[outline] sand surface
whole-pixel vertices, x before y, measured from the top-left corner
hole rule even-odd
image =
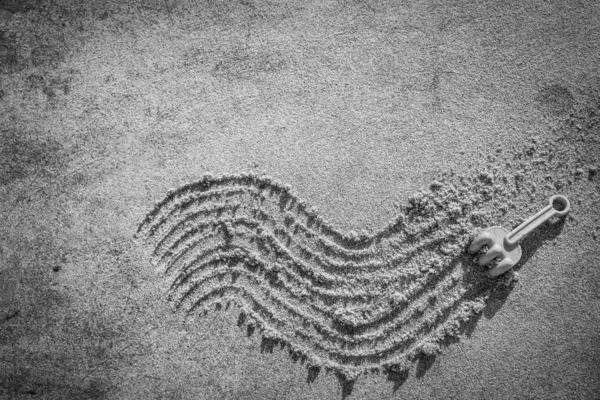
[[[595,399],[600,398],[600,61],[600,6],[595,2],[443,2],[145,1],[0,0],[0,399],[82,399]],[[550,196],[558,193],[570,198],[572,211],[566,218],[553,218],[522,242],[523,256],[516,268],[493,280],[466,247],[485,228],[496,225],[511,229],[546,205]]]

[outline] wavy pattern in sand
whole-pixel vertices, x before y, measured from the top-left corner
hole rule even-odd
[[[462,323],[480,311],[498,283],[489,279],[483,270],[475,266],[464,250],[471,238],[473,209],[490,197],[492,182],[484,178],[473,180],[463,191],[436,183],[427,191],[413,196],[400,215],[377,233],[342,232],[326,221],[287,187],[268,178],[249,175],[208,176],[171,192],[149,212],[139,228],[138,235],[151,242],[153,262],[169,276],[169,297],[179,308],[202,314],[231,301],[242,309],[239,322],[259,329],[264,340],[289,346],[291,353],[302,357],[309,367],[325,367],[350,380],[367,371],[404,369],[421,354],[438,354],[440,342],[458,333]]]

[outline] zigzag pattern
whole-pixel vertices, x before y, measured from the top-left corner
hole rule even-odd
[[[202,314],[227,302],[234,302],[242,311],[239,321],[259,328],[265,340],[285,343],[293,354],[301,355],[310,366],[334,370],[349,381],[368,371],[405,369],[419,354],[437,354],[439,343],[449,336],[458,334],[460,325],[480,311],[498,284],[487,276],[464,251],[472,237],[472,210],[489,197],[493,186],[488,179],[478,179],[467,188],[469,196],[453,187],[436,183],[427,191],[413,196],[401,214],[380,231],[372,234],[339,231],[285,186],[267,177],[246,174],[215,177],[207,175],[200,180],[171,192],[149,212],[137,231],[152,244],[152,261],[170,277],[169,299],[179,308]]]

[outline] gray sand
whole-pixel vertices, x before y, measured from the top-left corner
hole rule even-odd
[[[416,398],[429,399],[598,398],[600,394],[600,253],[599,249],[600,163],[600,8],[591,2],[521,2],[506,6],[495,2],[414,2],[410,5],[358,2],[193,2],[185,0],[115,2],[29,1],[1,0],[0,5],[0,361],[0,398],[241,399]],[[465,250],[473,236],[490,225],[512,228],[544,206],[555,192],[571,199],[572,212],[564,219],[553,219],[525,240],[520,265],[499,279],[490,279]],[[208,290],[234,284],[259,298],[265,307],[252,307],[236,290],[196,301]],[[190,262],[207,250],[219,257],[194,274]],[[198,245],[175,261],[184,248],[177,234]],[[224,244],[235,245],[249,254],[232,253]],[[181,210],[181,195],[193,201]],[[237,212],[217,209],[240,204]],[[249,256],[262,259],[255,270]]]

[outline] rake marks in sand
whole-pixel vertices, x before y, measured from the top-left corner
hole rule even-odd
[[[463,250],[471,238],[472,209],[489,198],[493,182],[477,178],[469,184],[469,197],[454,187],[435,183],[430,190],[411,197],[408,206],[381,231],[371,234],[340,231],[310,208],[287,187],[268,178],[248,175],[209,176],[171,192],[149,212],[139,227],[138,234],[152,244],[152,260],[170,279],[169,297],[177,306],[190,312],[203,314],[224,303],[233,302],[242,310],[240,321],[258,329],[266,340],[287,344],[292,354],[301,356],[310,369],[323,367],[333,370],[347,380],[353,380],[362,373],[374,370],[396,371],[422,354],[434,354],[439,351],[439,343],[458,333],[462,323],[480,311],[498,284],[474,266]]]

